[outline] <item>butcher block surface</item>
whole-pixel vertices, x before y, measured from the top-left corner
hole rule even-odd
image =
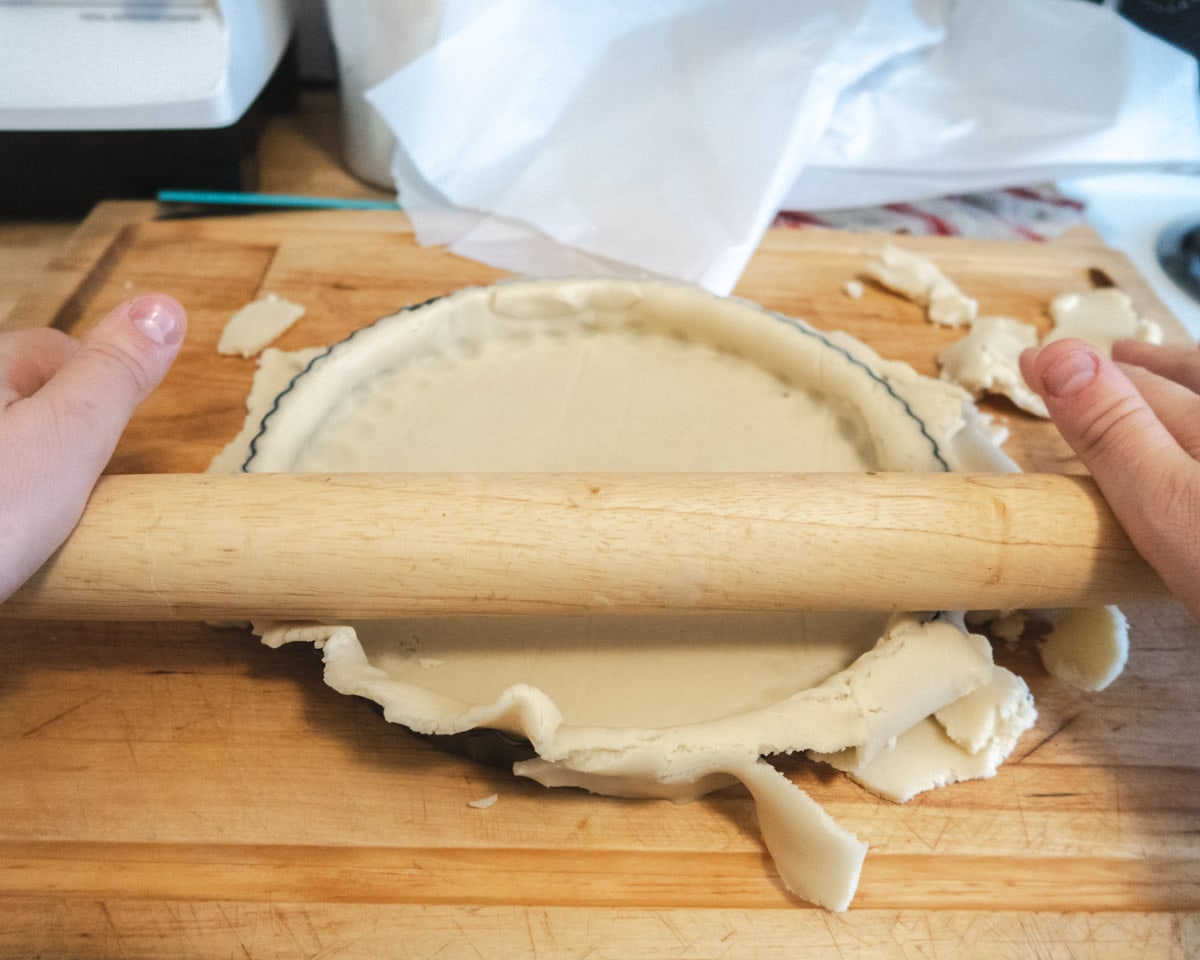
[[[842,915],[812,907],[788,894],[760,843],[750,797],[735,787],[690,804],[619,800],[538,786],[385,723],[373,706],[324,687],[318,653],[304,645],[269,651],[243,629],[199,624],[0,623],[0,956],[66,957],[990,957],[1189,957],[1200,953],[1200,630],[1174,602],[1130,607],[1132,652],[1126,673],[1104,693],[1083,696],[1048,679],[1030,646],[998,644],[997,659],[1027,678],[1040,716],[996,777],[922,795],[903,807],[877,798],[845,779],[797,758],[777,758],[781,769],[870,845],[857,897]],[[276,345],[287,349],[326,344],[399,307],[501,277],[498,271],[415,243],[403,213],[303,212],[157,220],[153,203],[99,206],[36,288],[12,311],[8,326],[54,325],[78,334],[121,300],[151,288],[170,292],[189,308],[189,338],[170,376],[132,421],[109,467],[115,473],[200,472],[240,427],[255,362],[216,354],[219,331],[237,307],[270,292],[305,305],[308,313]],[[888,239],[929,255],[989,314],[1004,314],[1048,327],[1047,304],[1056,293],[1116,283],[1176,341],[1186,337],[1121,255],[1089,243],[1024,244],[775,230],[766,237],[735,293],[827,329],[846,329],[886,355],[934,375],[936,352],[963,334],[927,324],[919,308],[871,285],[855,300],[842,287]],[[1053,428],[998,402],[985,407],[1012,431],[1006,449],[1027,471],[1080,472]]]

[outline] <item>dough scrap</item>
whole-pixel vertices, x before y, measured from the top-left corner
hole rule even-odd
[[[966,336],[944,349],[937,358],[942,377],[960,385],[977,397],[987,394],[1005,395],[1019,408],[1043,418],[1049,416],[1044,400],[1026,384],[1019,365],[1020,354],[1027,348],[1037,346],[1038,332],[1036,327],[1008,317],[988,316],[975,320]]]
[[[305,307],[271,293],[260,299],[247,304],[233,314],[223,330],[217,349],[220,354],[248,358],[256,356],[294,324],[306,311]]]
[[[1120,608],[1111,606],[1065,610],[1056,612],[1050,631],[1039,647],[1041,659],[1048,672],[1059,681],[1085,692],[1098,692],[1104,690],[1123,672],[1129,654],[1128,621]]]
[[[1036,719],[1036,712],[1026,689],[1024,694],[1003,702],[1005,723],[982,749],[974,752],[955,742],[935,716],[925,718],[897,738],[895,742],[869,762],[862,764],[850,750],[834,755],[809,754],[813,759],[829,763],[875,794],[897,803],[905,803],[920,793],[972,779],[985,779],[995,776],[1001,763],[1010,755],[1021,733],[1032,727]],[[996,668],[999,676],[1016,677],[1001,668]],[[992,693],[990,684],[980,695],[991,698]],[[1009,682],[1005,677],[998,682],[1007,690]],[[1022,688],[1025,684],[1016,678]]]
[[[834,766],[874,793],[901,804],[922,792],[965,780],[991,778],[1014,749],[1021,735],[1035,724],[1037,716],[1032,697],[1024,680],[1004,667],[995,666],[987,683],[976,687],[907,728],[872,756],[849,749],[831,755],[810,750],[808,757]]]
[[[934,717],[952,741],[972,755],[986,754],[994,767],[1006,759],[1019,738],[1036,720],[1036,711],[1030,691],[1022,678],[1005,668],[997,666],[989,683],[974,690],[935,712]]]
[[[1120,339],[1133,339],[1157,344],[1163,341],[1163,332],[1160,325],[1137,314],[1128,295],[1120,289],[1111,287],[1080,292],[1064,293],[1054,298],[1049,308],[1055,325],[1043,340],[1043,344],[1070,337],[1087,341],[1109,356],[1114,342]]]
[[[978,309],[978,301],[966,296],[930,259],[887,243],[878,258],[868,260],[865,270],[867,275],[889,289],[926,308],[927,320],[942,325],[956,327],[968,324],[975,319]]]

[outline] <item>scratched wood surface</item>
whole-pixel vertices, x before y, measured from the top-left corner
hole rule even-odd
[[[740,788],[691,804],[622,801],[542,788],[443,749],[384,722],[371,704],[333,694],[321,681],[319,655],[307,647],[268,651],[239,629],[180,624],[0,624],[0,956],[688,957],[1186,957],[1200,954],[1200,773],[1193,745],[1200,722],[1200,631],[1173,602],[1130,609],[1134,647],[1127,672],[1106,692],[1084,697],[1048,680],[1030,649],[999,647],[998,659],[1028,678],[1040,717],[996,778],[930,793],[898,807],[797,758],[781,759],[781,768],[872,846],[851,910],[836,916],[799,902],[785,891],[758,841],[751,801]],[[189,305],[192,331],[176,369],[132,423],[109,469],[118,472],[199,470],[237,432],[254,362],[215,356],[219,329],[235,308],[268,291],[305,303],[309,313],[278,345],[289,348],[325,343],[399,306],[499,276],[496,271],[414,244],[403,215],[382,213],[274,214],[155,222],[153,204],[109,204],[98,208],[8,324],[54,324],[79,333],[111,306],[141,289],[166,289]],[[872,287],[857,301],[840,290],[882,239],[814,231],[774,231],[764,240],[737,293],[822,326],[849,330],[885,353],[932,374],[936,350],[958,334],[929,327],[915,307]],[[1045,307],[1052,294],[1111,280],[1182,337],[1123,257],[1097,246],[910,240],[982,302],[982,309],[1048,325]],[[1078,470],[1053,430],[997,403],[989,408],[1014,432],[1007,449],[1029,470]],[[468,804],[494,792],[500,799],[484,811]]]

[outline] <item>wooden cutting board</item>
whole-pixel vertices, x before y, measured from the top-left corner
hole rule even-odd
[[[872,846],[851,910],[834,916],[789,896],[760,846],[749,796],[733,788],[691,805],[617,800],[543,788],[437,747],[383,721],[371,705],[326,689],[312,648],[267,650],[242,630],[178,624],[0,624],[0,956],[248,956],[935,957],[1185,957],[1200,954],[1200,772],[1191,740],[1200,729],[1200,632],[1174,603],[1130,609],[1134,647],[1127,673],[1102,695],[1082,696],[1049,681],[1030,649],[1000,647],[999,659],[1026,677],[1037,699],[1039,720],[995,779],[953,786],[896,806],[797,758],[780,759],[780,768]],[[414,243],[402,214],[330,212],[155,221],[153,204],[109,204],[99,207],[40,285],[13,313],[10,325],[54,324],[78,334],[118,301],[150,288],[175,294],[190,308],[190,337],[170,377],[133,420],[109,468],[114,472],[199,471],[238,430],[255,362],[215,355],[220,328],[236,308],[269,291],[307,305],[308,313],[277,345],[286,348],[325,344],[403,305],[497,278],[499,272]],[[870,286],[857,301],[841,289],[885,238],[810,230],[770,232],[736,293],[825,328],[847,329],[883,353],[934,374],[936,351],[961,334],[925,324],[918,308]],[[903,243],[932,256],[983,308],[1046,326],[1050,296],[1113,281],[1180,340],[1185,336],[1121,255],[1099,246],[912,239]],[[1077,471],[1078,465],[1052,429],[1000,403],[988,407],[1013,433],[1007,449],[1028,470]],[[499,799],[485,810],[469,804],[493,793]]]

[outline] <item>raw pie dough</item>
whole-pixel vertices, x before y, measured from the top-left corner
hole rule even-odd
[[[1026,385],[1018,361],[1023,350],[1039,345],[1039,331],[1035,325],[1004,316],[977,316],[979,302],[966,296],[930,259],[885,243],[880,256],[869,260],[863,273],[887,289],[925,307],[929,322],[970,329],[964,337],[946,348],[936,357],[942,378],[959,385],[978,398],[986,394],[1007,396],[1018,408],[1043,418],[1050,416],[1043,399]],[[1110,356],[1114,342],[1125,338],[1161,344],[1164,333],[1158,324],[1137,314],[1128,295],[1117,288],[1105,288],[1060,294],[1048,305],[1053,327],[1041,341],[1042,345],[1068,337],[1084,340]]]
[[[243,459],[245,471],[452,470],[642,471],[1013,470],[992,427],[961,388],[880,358],[859,341],[681,284],[584,280],[505,283],[466,291],[385,318],[314,358],[267,352],[260,367],[244,432],[213,464],[222,470]],[[377,701],[390,721],[433,735],[490,727],[529,739],[538,756],[513,768],[549,786],[571,785],[606,794],[690,799],[740,780],[755,798],[762,835],[788,888],[804,898],[840,911],[851,901],[867,848],[764,759],[769,755],[808,751],[895,800],[963,778],[991,776],[1035,716],[1025,683],[992,663],[990,646],[954,613],[899,616],[801,613],[734,616],[483,618],[325,624],[256,624],[266,643],[312,642],[323,649],[326,682],[338,691]]]
[[[271,293],[242,307],[228,320],[218,343],[218,353],[231,356],[251,357],[257,355],[290,328],[306,312],[304,307]]]

